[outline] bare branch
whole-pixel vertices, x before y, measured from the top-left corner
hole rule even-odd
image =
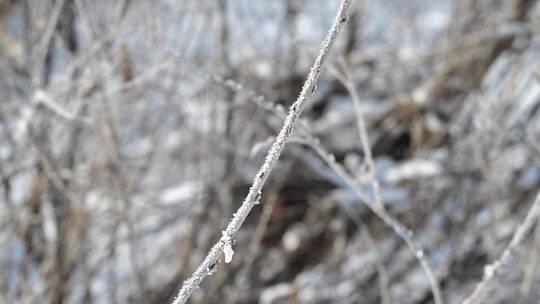
[[[288,140],[291,136],[293,132],[298,119],[306,103],[315,91],[315,87],[321,73],[325,60],[336,37],[346,19],[346,11],[350,4],[350,0],[342,0],[333,24],[326,36],[323,42],[318,56],[310,71],[306,81],[298,98],[290,107],[289,112],[282,128],[272,146],[263,164],[256,175],[248,194],[240,207],[235,214],[224,232],[222,237],[211,249],[201,264],[189,279],[184,282],[182,287],[173,303],[176,304],[185,303],[204,278],[211,274],[213,267],[219,258],[228,238],[234,239],[234,237],[253,207],[262,190],[264,184],[281,154]]]

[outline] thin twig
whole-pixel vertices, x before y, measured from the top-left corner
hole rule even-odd
[[[50,17],[38,45],[36,54],[37,62],[36,66],[39,68],[35,72],[35,76],[40,75],[41,77],[42,70],[45,65],[45,61],[48,53],[50,44],[54,36],[64,5],[65,0],[61,0],[56,2],[53,9]],[[43,79],[39,79],[39,85],[43,85]]]
[[[534,238],[533,242],[529,251],[527,260],[525,264],[529,266],[525,270],[524,278],[520,287],[520,291],[522,296],[526,296],[530,293],[533,282],[534,282],[538,267],[538,261],[539,257],[538,252],[540,252],[540,225],[536,225],[535,231],[533,232]]]
[[[484,277],[481,282],[479,282],[470,296],[466,298],[463,304],[483,303],[487,294],[488,288],[493,280],[495,279],[501,268],[507,265],[511,262],[511,259],[534,225],[540,215],[540,190],[534,202],[529,210],[525,219],[517,228],[509,244],[498,259],[490,265],[485,266],[484,271]]]
[[[428,280],[436,304],[440,304],[444,303],[438,283],[437,279],[426,258],[424,251],[417,246],[413,238],[413,232],[403,225],[395,218],[368,197],[359,187],[360,183],[353,176],[349,175],[342,165],[336,162],[334,155],[328,152],[322,147],[317,139],[306,137],[305,145],[313,149],[317,154],[352,191],[381,219],[389,226],[393,229],[396,234],[403,240],[409,249],[418,260]]]
[[[350,72],[346,67],[346,63],[340,60],[340,64],[345,74],[345,76],[334,69],[329,69],[332,73],[345,87],[351,97],[353,102],[353,106],[356,116],[357,127],[364,156],[364,161],[367,167],[368,172],[367,174],[370,181],[373,192],[375,203],[384,208],[380,195],[380,189],[379,184],[375,177],[375,168],[368,136],[365,125],[365,120],[363,116],[360,100],[357,92],[352,81],[352,76]]]
[[[365,125],[365,120],[363,115],[360,101],[357,90],[355,89],[351,73],[346,64],[344,58],[340,58],[339,63],[345,75],[340,73],[334,69],[330,69],[330,71],[345,87],[351,97],[353,102],[353,106],[356,116],[357,127],[360,139],[361,147],[364,154],[364,162],[367,168],[367,174],[370,181],[373,195],[375,203],[382,209],[385,209],[381,199],[379,183],[378,182],[375,175],[375,165],[373,160],[371,148],[369,143],[369,139]],[[388,277],[383,262],[377,259],[376,267],[378,271],[381,296],[381,303],[386,304],[391,303],[391,297],[389,289]],[[375,243],[374,242],[369,231],[369,227],[364,224],[365,228],[366,237],[369,246],[373,247]]]
[[[226,79],[219,75],[207,73],[205,76],[212,81],[229,89],[239,94],[243,94],[250,100],[256,104],[256,105],[264,110],[269,112],[281,118],[286,118],[287,113],[284,107],[280,104],[267,100],[267,98],[248,88],[241,83],[232,79]],[[309,127],[307,122],[304,118],[299,118],[297,124],[300,129],[305,132],[309,132]]]
[[[213,246],[203,261],[191,277],[184,282],[182,287],[173,303],[175,304],[186,303],[194,290],[198,288],[202,280],[213,272],[214,266],[220,257],[223,250],[230,247],[230,242],[234,237],[253,207],[261,192],[264,184],[281,154],[288,140],[291,136],[293,132],[298,119],[306,103],[315,91],[315,87],[321,73],[324,62],[337,35],[346,19],[346,12],[351,0],[342,0],[340,5],[334,22],[323,42],[318,56],[310,71],[306,81],[298,98],[291,106],[284,124],[272,146],[263,164],[259,170],[247,195],[241,206],[234,215],[219,241]]]
[[[401,236],[400,231],[410,231],[404,227],[395,219],[387,213],[381,200],[380,189],[378,182],[375,176],[375,165],[372,156],[371,148],[369,144],[369,140],[365,125],[365,121],[362,112],[360,100],[357,92],[352,81],[352,75],[348,69],[346,64],[342,61],[341,66],[344,71],[345,75],[341,74],[336,70],[331,70],[336,78],[343,84],[351,96],[353,103],[353,107],[356,114],[357,126],[364,155],[368,171],[368,177],[370,181],[374,199],[373,207],[366,201],[367,205],[375,212],[374,207],[382,214],[387,215],[386,219],[381,217],[385,222],[393,228],[401,226],[400,229],[394,229],[397,234]],[[406,233],[406,238],[402,238],[422,266],[430,284],[435,303],[442,303],[443,301],[437,279],[432,270],[429,264],[425,258],[422,250],[418,249],[409,233]],[[319,145],[317,153],[322,157],[326,155]],[[341,174],[344,178],[347,174],[345,170],[341,168]],[[333,161],[333,166],[337,167],[340,165]],[[345,181],[350,187],[352,179],[349,182]],[[355,187],[352,191],[358,192]],[[327,163],[335,157],[327,160]]]
[[[73,113],[63,107],[57,102],[44,90],[39,88],[34,91],[33,99],[32,97],[33,102],[37,105],[41,105],[46,108],[59,117],[69,122],[74,122],[82,124],[89,125],[92,123],[89,118],[79,117],[77,113]]]

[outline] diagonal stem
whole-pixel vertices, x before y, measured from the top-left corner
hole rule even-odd
[[[189,279],[184,282],[173,304],[177,304],[186,303],[194,290],[198,288],[202,280],[207,276],[211,274],[225,246],[229,246],[230,239],[234,239],[234,237],[253,207],[262,190],[264,184],[281,154],[286,144],[293,132],[296,124],[306,103],[313,94],[324,64],[331,47],[337,36],[337,35],[346,19],[346,11],[350,4],[350,0],[342,0],[333,24],[322,43],[318,56],[308,75],[307,79],[298,98],[291,106],[283,126],[272,146],[263,164],[260,168],[246,197],[242,204],[233,217],[223,234],[222,238],[213,246],[203,261]]]

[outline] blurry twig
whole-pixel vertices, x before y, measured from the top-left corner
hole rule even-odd
[[[49,19],[44,32],[40,41],[39,42],[37,50],[37,73],[33,76],[41,75],[42,70],[45,65],[46,58],[49,51],[49,47],[57,27],[64,5],[65,0],[61,0],[56,2],[52,11],[51,17]],[[43,84],[43,80],[39,78],[40,84]]]
[[[379,184],[375,176],[375,168],[368,136],[365,125],[365,120],[362,113],[361,104],[353,82],[351,73],[347,68],[344,58],[340,58],[339,62],[346,75],[341,74],[335,69],[331,67],[330,72],[344,85],[352,99],[353,103],[353,107],[356,115],[356,119],[361,145],[364,155],[364,162],[367,167],[368,178],[370,181],[374,199],[376,204],[382,209],[384,209],[380,194],[380,189]],[[386,304],[391,303],[391,297],[389,289],[388,277],[383,263],[377,258],[377,271],[379,275],[379,279],[381,292],[381,303]],[[363,225],[367,227],[364,230],[366,234],[366,238],[369,246],[374,248],[374,242],[367,225]]]
[[[509,244],[498,259],[490,265],[486,265],[484,269],[484,277],[482,281],[478,283],[475,289],[471,295],[465,299],[464,304],[484,303],[485,299],[488,294],[488,288],[493,280],[495,279],[501,268],[509,264],[513,255],[515,254],[519,247],[535,224],[540,214],[540,191],[537,195],[535,200],[528,212],[526,217],[522,223],[517,228]]]
[[[368,136],[365,125],[365,120],[363,116],[359,97],[354,85],[351,73],[347,68],[347,65],[342,58],[340,61],[340,67],[344,70],[345,76],[338,71],[330,67],[330,71],[345,87],[352,99],[354,111],[356,115],[356,119],[362,150],[364,154],[364,161],[367,167],[368,174],[368,178],[370,181],[374,196],[375,203],[384,208],[383,204],[380,197],[380,190],[378,182],[375,177],[375,168]]]
[[[413,238],[413,232],[403,225],[395,218],[377,204],[370,200],[368,196],[359,188],[360,182],[348,173],[343,166],[336,161],[334,155],[324,149],[316,138],[310,137],[306,137],[304,144],[314,150],[317,154],[342,181],[382,220],[393,229],[396,234],[405,242],[407,246],[417,259],[422,267],[427,277],[433,294],[435,304],[444,303],[438,283],[437,279],[426,258],[424,251],[417,246]]]
[[[529,294],[534,280],[537,273],[538,265],[538,258],[539,258],[538,254],[540,246],[540,225],[536,225],[536,229],[533,233],[534,235],[534,239],[531,247],[529,251],[528,257],[525,265],[529,265],[525,271],[524,278],[520,288],[521,295],[525,296]]]
[[[244,86],[243,84],[232,79],[226,79],[219,75],[213,74],[209,76],[212,81],[224,86],[234,91],[234,92],[246,95],[251,101],[261,108],[279,117],[284,118],[287,113],[284,107],[281,105],[268,100],[263,96],[252,90]],[[308,131],[309,129],[308,123],[305,119],[299,118],[298,123],[299,128],[303,131]]]
[[[38,105],[41,105],[48,109],[53,113],[69,122],[76,122],[86,124],[91,124],[91,122],[88,118],[84,118],[78,117],[77,113],[72,113],[63,107],[51,97],[48,93],[41,89],[37,89],[34,93],[33,98],[33,102]]]
[[[383,262],[382,259],[378,258],[375,261],[377,272],[379,277],[378,279],[380,287],[381,304],[388,304],[392,303],[391,298],[392,300],[389,285],[389,277]],[[359,221],[363,228],[362,231],[364,232],[367,245],[373,250],[377,250],[375,242],[370,232],[368,225]]]

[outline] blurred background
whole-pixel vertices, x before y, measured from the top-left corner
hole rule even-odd
[[[271,142],[284,121],[281,112],[295,100],[339,4],[338,0],[289,0],[261,1],[239,0],[0,0],[0,303],[168,303],[216,241],[245,196]],[[408,228],[432,267],[447,303],[461,303],[485,274],[484,266],[496,261],[527,214],[540,184],[540,8],[535,0],[450,0],[378,1],[352,0],[349,17],[332,50],[314,96],[305,109],[302,124],[370,194],[372,182],[378,181],[381,200],[387,211]],[[295,139],[286,148],[264,189],[262,196],[236,237],[234,258],[230,264],[221,263],[193,295],[190,303],[433,303],[432,291],[416,258],[399,237],[378,218],[310,147]],[[535,227],[491,284],[487,303],[540,303],[540,228]],[[357,127],[358,118],[350,93],[357,94],[374,160],[374,168],[367,163]]]

